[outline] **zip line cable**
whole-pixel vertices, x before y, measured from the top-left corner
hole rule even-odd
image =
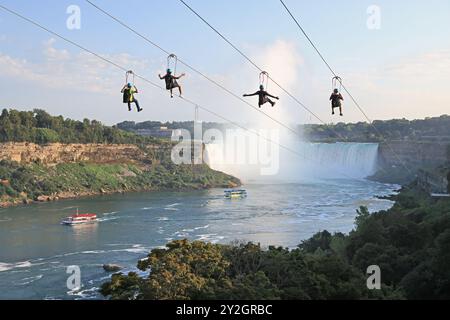
[[[0,8],[9,13],[41,29],[65,41],[82,50],[87,52],[92,55],[110,64],[123,71],[127,72],[128,69],[112,61],[61,35],[36,22],[35,21],[20,14],[0,4]],[[290,148],[280,144],[262,135],[256,131],[247,128],[233,121],[228,119],[213,111],[196,103],[195,102],[184,97],[177,96],[178,98],[213,115],[233,125],[246,131],[254,134],[258,137],[263,139],[272,144],[274,144],[312,163],[316,162],[312,159],[308,159],[305,155],[301,154],[294,150]],[[135,74],[136,77],[142,80],[163,91],[167,91],[164,88],[142,76]],[[353,180],[359,180],[342,172],[337,171],[342,175]]]
[[[260,67],[249,57],[220,32],[205,19],[196,11],[183,0],[178,0],[203,22],[218,35],[236,51],[246,60],[258,70],[261,72],[265,71]],[[298,99],[280,84],[273,78],[269,74],[268,79],[269,79],[286,94],[292,99],[300,106],[332,131],[333,131],[336,136],[344,140],[348,140],[337,132],[336,130],[331,127],[315,113],[307,106]]]
[[[293,129],[267,114],[246,101],[241,97],[209,77],[199,70],[177,56],[177,61],[201,76],[215,85],[224,91],[267,117],[293,133],[300,136],[300,138],[303,138],[298,131]],[[85,0],[87,3],[122,26],[161,51],[169,55],[169,51],[165,49],[161,46],[144,35],[126,23],[110,13],[90,0]],[[348,141],[348,137],[347,139],[334,130],[332,130],[335,134],[342,139]],[[266,76],[267,82],[270,77],[266,71],[261,72]],[[385,170],[377,165],[378,169],[383,171]],[[234,45],[229,42],[235,49],[239,50]],[[258,65],[251,63],[259,69]]]
[[[292,13],[284,2],[283,0],[279,0],[298,27],[303,34],[322,60],[333,75],[334,77],[338,77],[337,73],[336,73],[324,57],[320,50],[317,47],[306,32]],[[354,102],[367,120],[371,123],[372,121],[365,112],[359,105],[355,100]],[[353,96],[349,93],[345,86],[342,83],[342,88],[347,92],[353,101]]]
[[[299,132],[278,120],[254,106],[235,93],[228,89],[200,71],[178,57],[178,62],[182,64],[218,87],[234,97],[239,100],[283,127],[296,135],[299,135]],[[89,4],[127,29],[148,43],[157,48],[166,54],[171,54],[170,52],[151,40],[149,38],[119,19],[89,0],[84,0]]]
[[[324,56],[309,36],[283,0],[279,0],[287,12],[290,16],[311,45],[324,63],[333,75],[335,77],[339,77],[331,66],[327,61]],[[391,150],[409,173],[412,174],[412,171],[408,167],[404,161],[402,161],[395,151],[382,135],[382,134],[374,124],[362,107],[357,101],[344,84],[343,85],[341,81],[341,86],[351,99],[355,105],[363,115],[369,123],[386,143]]]
[[[186,7],[196,16],[202,21],[211,29],[221,38],[227,43],[243,57],[252,65],[261,72],[265,72],[249,57],[213,26],[204,18],[196,11],[183,0],[178,0]],[[348,141],[348,138],[345,137],[338,133],[335,129],[330,126],[318,116],[309,108],[305,104],[300,101],[282,86],[274,79],[268,74],[267,77],[284,92],[290,97],[298,104],[328,128],[338,137],[343,140]],[[384,169],[377,165],[378,169],[385,171]]]

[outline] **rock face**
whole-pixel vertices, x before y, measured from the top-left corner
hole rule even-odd
[[[418,185],[425,191],[430,193],[445,194],[450,193],[450,186],[449,182],[450,174],[450,169],[445,167],[432,170],[424,170],[426,169],[419,170],[418,177]]]
[[[123,269],[123,267],[116,264],[105,264],[104,263],[103,268],[106,272],[117,272]]]
[[[446,142],[430,142],[396,141],[391,141],[387,143],[381,143],[379,147],[379,159],[382,166],[387,168],[403,166],[403,163],[412,168],[437,167],[450,163],[450,143]]]
[[[102,144],[63,144],[57,143],[45,145],[39,145],[31,143],[4,143],[0,145],[0,160],[9,160],[18,162],[22,164],[35,163],[39,163],[49,165],[53,165],[61,163],[87,162],[100,163],[129,162],[137,161],[154,162],[155,157],[153,153],[160,151],[161,146],[147,146],[148,152],[145,152],[135,145],[128,145],[124,144],[120,145]]]

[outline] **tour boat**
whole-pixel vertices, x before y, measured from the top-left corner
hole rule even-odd
[[[247,197],[247,192],[248,191],[240,189],[242,190],[225,190],[225,198],[230,199],[238,199]]]
[[[74,215],[65,218],[61,223],[65,225],[77,225],[82,224],[93,223],[97,221],[97,215],[91,213],[79,214],[77,208],[77,213]]]

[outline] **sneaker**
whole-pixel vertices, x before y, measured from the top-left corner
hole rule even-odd
[[[335,112],[333,110],[332,115],[335,115]]]
[[[277,102],[273,102],[271,105],[272,105],[273,108],[274,106],[276,103]]]
[[[341,116],[343,116],[342,112],[340,115]]]
[[[142,108],[138,109],[138,112],[140,112],[144,109]]]

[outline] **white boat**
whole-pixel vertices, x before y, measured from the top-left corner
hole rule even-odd
[[[62,220],[61,224],[66,225],[75,225],[91,223],[97,222],[97,215],[92,213],[88,213],[80,214],[79,213],[77,208],[77,213],[74,215],[67,217],[63,220]]]
[[[246,198],[247,196],[247,191],[242,189],[236,190],[238,189],[234,189],[232,190],[226,190],[224,191],[225,195],[225,198],[230,199],[237,199]]]

